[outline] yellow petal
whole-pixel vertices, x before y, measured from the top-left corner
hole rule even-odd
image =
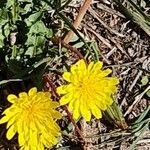
[[[92,114],[98,119],[102,118],[102,114],[100,110],[97,106],[93,105],[91,107]]]
[[[71,75],[69,72],[64,72],[63,75],[63,79],[64,79],[69,82],[71,81],[71,77],[70,79]]]
[[[4,117],[0,119],[0,124],[6,123],[9,119],[7,116],[4,116]]]
[[[91,64],[88,65],[88,73],[90,73],[92,68],[93,68],[94,62],[93,61],[89,63]]]
[[[75,84],[77,81],[78,83],[78,80],[79,76],[77,70],[76,73],[71,76],[71,82]]]
[[[50,108],[55,108],[59,107],[60,104],[57,102],[51,102],[50,106],[52,107]]]
[[[6,134],[7,139],[9,140],[13,138],[16,133],[16,130],[15,125],[12,125],[8,130]]]
[[[31,145],[36,146],[38,143],[38,137],[37,132],[30,130],[30,135],[29,133],[30,139],[29,137],[30,141],[30,144],[33,144]]]
[[[38,143],[37,150],[44,150],[44,147],[42,143]]]
[[[43,92],[45,97],[46,98],[50,98],[51,97],[51,93],[49,92]]]
[[[108,69],[104,70],[101,72],[100,73],[98,76],[99,77],[105,77],[109,75],[112,71],[111,69]]]
[[[24,132],[23,125],[23,118],[20,118],[17,122],[17,130],[19,134],[23,133]]]
[[[84,60],[82,59],[78,61],[77,64],[78,64],[78,68],[79,70],[84,72],[86,69],[86,64]]]
[[[70,112],[73,112],[74,108],[74,104],[75,100],[76,99],[72,100],[69,102],[68,109]]]
[[[77,63],[73,65],[72,64],[70,71],[71,69],[71,75],[77,74],[76,73],[78,69]]]
[[[17,123],[17,128],[18,134],[21,134],[19,135],[23,134],[25,136],[21,137],[19,138],[24,138],[24,140],[28,140],[29,138],[29,124],[27,124],[27,120],[26,122],[25,118],[20,118],[18,122]]]
[[[73,113],[73,117],[76,121],[80,116],[80,111],[79,107],[80,105],[80,101],[78,100],[77,99],[74,103],[74,109]]]
[[[28,144],[24,144],[26,145],[23,145],[23,149],[21,150],[30,150],[30,148]]]
[[[67,93],[66,88],[68,86],[65,85],[61,85],[63,86],[59,86],[57,89],[57,93],[60,94],[66,94]]]
[[[109,79],[109,84],[114,85],[120,84],[119,83],[119,79],[115,77],[109,77],[110,81]]]
[[[19,92],[19,97],[22,98],[27,98],[28,96],[26,92],[21,92],[20,94]]]
[[[101,99],[100,101],[95,101],[96,106],[98,106],[101,110],[105,111],[107,108],[106,104],[103,103]]]
[[[30,129],[33,129],[31,130],[37,132],[37,130],[38,130],[34,121],[31,121],[30,124]]]
[[[64,95],[60,100],[60,105],[64,105],[68,103],[72,100],[72,94],[69,93],[69,94]]]
[[[23,133],[19,133],[18,136],[18,140],[19,146],[23,146],[26,142],[24,137],[24,133],[22,132]]]
[[[31,143],[33,141],[30,142],[31,144],[28,145],[30,145],[30,149],[33,150],[37,150],[38,148],[37,147],[39,146],[35,145],[31,145],[33,144]]]
[[[110,96],[112,96],[110,95],[116,92],[117,92],[117,87],[113,85],[111,85],[107,87],[104,87],[104,92],[109,94],[106,95]]]
[[[103,63],[99,61],[95,63],[94,66],[92,70],[94,71],[98,71],[98,70],[102,69]]]
[[[89,109],[88,108],[88,104],[87,106],[86,102],[83,101],[83,98],[80,102],[80,111],[83,117],[86,121],[90,121],[91,119],[91,113]]]
[[[104,98],[105,104],[109,106],[113,103],[113,99],[110,97],[106,95]]]
[[[29,124],[25,123],[25,120],[23,126],[25,137],[25,138],[29,138]]]
[[[13,124],[17,121],[18,121],[17,115],[16,114],[10,118],[8,122],[6,127],[7,129]]]
[[[57,93],[60,94],[74,93],[75,89],[74,91],[74,85],[73,84],[69,84],[67,85],[63,85],[57,88]]]
[[[60,119],[62,118],[62,116],[60,112],[56,111],[55,111],[52,113],[53,117],[53,118]]]
[[[103,110],[103,111],[107,109],[107,108],[104,97],[100,96],[95,97],[95,101],[94,99],[96,105],[102,110]]]
[[[15,101],[18,99],[16,95],[13,94],[9,94],[11,95],[8,95],[7,100],[11,103],[17,102]]]
[[[50,132],[48,135],[48,132],[43,132],[41,139],[42,138],[41,140],[44,145],[48,147],[50,144],[51,142],[52,144],[54,140],[55,141],[54,137]],[[56,140],[56,142],[57,142],[57,141]]]
[[[19,111],[18,110],[16,107],[15,108],[13,104],[12,106],[6,109],[2,114],[4,114],[10,118]],[[13,113],[12,114],[12,112],[13,112]]]
[[[28,93],[29,96],[32,96],[36,94],[37,93],[37,89],[38,88],[34,87],[30,89]]]

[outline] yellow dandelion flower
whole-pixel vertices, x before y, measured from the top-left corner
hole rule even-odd
[[[111,73],[111,69],[102,70],[103,63],[99,61],[95,63],[93,62],[92,62],[88,65],[87,66],[84,60],[79,60],[76,64],[72,65],[71,68],[70,72],[64,72],[63,77],[63,79],[67,81],[68,83],[57,88],[57,93],[61,95],[63,95],[60,100],[60,104],[63,105],[68,104],[69,106],[68,105],[69,110],[73,113],[73,117],[77,120],[79,117],[83,117],[86,121],[90,121],[92,113],[98,120],[99,119],[103,116],[102,115],[101,111],[107,110],[106,109],[111,105],[113,101],[111,97],[113,93],[114,93],[118,90],[117,89],[116,85],[120,82],[119,81],[116,77],[106,77]]]
[[[18,134],[18,142],[21,150],[44,150],[44,146],[45,147],[49,148],[58,143],[58,136],[60,136],[60,129],[56,122],[56,120],[61,118],[61,114],[57,111],[55,109],[60,105],[56,102],[53,102],[50,98],[50,93],[48,92],[37,92],[37,88],[31,88],[28,93],[24,92],[21,92],[18,97],[12,94],[8,95],[7,99],[12,105],[3,112],[4,116],[1,120],[0,118],[0,124],[8,122],[7,123],[7,127],[6,127],[8,130],[6,136],[8,140],[12,139],[17,132]]]

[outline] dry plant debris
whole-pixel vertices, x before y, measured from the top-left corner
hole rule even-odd
[[[52,53],[52,59],[44,60],[45,64],[51,68],[47,72],[43,77],[44,85],[44,89],[52,92],[56,100],[60,97],[56,94],[56,87],[63,82],[61,78],[62,72],[79,59],[83,59],[90,60],[94,58],[104,62],[105,68],[111,68],[113,71],[113,75],[118,77],[120,79],[120,83],[118,93],[116,97],[118,105],[121,109],[129,128],[123,130],[117,128],[114,124],[109,122],[105,119],[100,120],[92,119],[91,123],[86,123],[83,119],[78,125],[74,121],[70,113],[66,107],[59,110],[64,116],[63,120],[58,123],[65,132],[63,132],[63,138],[54,149],[61,150],[75,149],[100,150],[110,150],[117,149],[124,150],[128,149],[132,150],[134,147],[138,150],[146,150],[150,149],[150,139],[149,122],[150,122],[148,114],[150,110],[150,64],[150,46],[149,29],[146,21],[146,30],[143,29],[143,24],[138,24],[137,19],[132,20],[119,10],[119,6],[124,6],[131,10],[133,6],[128,5],[128,1],[122,1],[122,5],[119,5],[113,1],[109,0],[96,1],[86,0],[74,0],[63,10],[63,14],[69,18],[69,20],[79,32],[81,37],[76,36],[71,30],[65,37],[62,33],[66,33],[66,28],[69,32],[68,26],[55,14],[55,11],[51,11],[50,16],[47,13],[46,23],[47,27],[50,25],[57,27],[59,29],[55,29],[56,37],[52,38],[48,38],[48,40],[44,47],[45,48],[49,45],[54,50]],[[17,141],[17,137],[10,141],[7,141],[4,136],[6,131],[3,126],[0,129],[0,149],[3,150],[9,149],[10,150],[14,150],[18,149]],[[22,82],[21,85],[15,84],[17,88],[13,89],[13,85],[7,86],[7,89],[3,88],[0,94],[2,98],[6,98],[9,92],[14,90],[14,93],[18,93],[18,87],[25,90],[26,85],[30,86],[34,84],[29,85]],[[146,0],[136,1],[132,1],[140,5],[144,13],[149,16],[150,6]],[[10,38],[11,45],[15,45],[17,33],[13,33]],[[4,108],[7,108],[9,104],[4,101],[5,105],[0,105],[0,114]],[[87,46],[81,39],[82,36],[89,45],[90,49],[87,50]],[[40,73],[38,71],[33,73],[33,75],[29,81],[31,81],[35,74]],[[53,57],[54,53],[59,52],[59,56]],[[63,63],[65,64],[63,69],[60,69]],[[52,22],[47,19],[53,18]],[[11,73],[6,76],[10,77]],[[4,65],[0,63],[0,67]],[[32,68],[29,72],[33,72]],[[56,52],[55,49],[60,50]]]

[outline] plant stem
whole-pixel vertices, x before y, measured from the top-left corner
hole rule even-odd
[[[62,43],[61,44],[62,46],[70,50],[77,55],[80,59],[84,59],[85,60],[83,55],[79,52],[77,48],[73,47],[62,40],[60,39],[62,38],[55,38],[51,39],[52,41],[53,42],[56,44]]]
[[[82,5],[78,14],[75,21],[74,21],[73,25],[75,29],[77,29],[81,22],[86,12],[90,6],[90,5],[92,2],[92,0],[85,0],[83,5]],[[69,43],[73,36],[74,36],[74,32],[72,30],[68,32],[68,33],[64,39],[65,44],[66,43]]]

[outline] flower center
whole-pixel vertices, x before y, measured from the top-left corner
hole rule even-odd
[[[28,119],[29,117],[29,119],[33,117],[33,115],[37,113],[38,111],[38,106],[37,105],[30,102],[26,103],[27,104],[23,103],[22,106],[22,110],[25,114],[27,117]]]
[[[88,79],[84,79],[81,83],[80,81],[79,88],[79,92],[81,92],[83,94],[87,93],[87,94],[93,91],[94,88],[93,84],[94,86],[94,82]]]

